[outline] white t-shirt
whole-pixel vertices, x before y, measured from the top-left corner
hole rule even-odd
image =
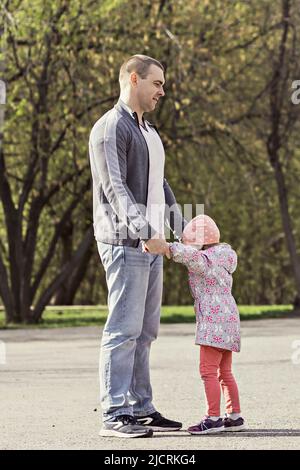
[[[165,198],[163,186],[165,156],[164,147],[158,134],[154,128],[148,126],[146,122],[144,121],[147,131],[143,126],[139,125],[148,147],[149,153],[149,168],[148,191],[147,206],[146,217],[151,226],[160,234],[164,235]],[[123,106],[124,106],[134,119],[133,110],[122,101]]]
[[[152,227],[160,234],[164,234],[164,224],[165,202],[165,198],[163,186],[165,155],[163,144],[158,134],[154,128],[148,126],[145,121],[146,130],[142,125],[140,127],[147,144],[149,152],[149,170],[148,191],[147,208],[146,217]]]

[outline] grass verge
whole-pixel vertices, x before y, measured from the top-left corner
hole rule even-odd
[[[42,321],[37,325],[27,325],[11,324],[5,325],[4,309],[0,307],[0,328],[53,328],[66,327],[89,326],[97,326],[104,325],[107,315],[107,306],[98,305],[100,306],[77,306],[47,307],[43,315]],[[239,308],[241,320],[252,320],[270,318],[286,318],[291,315],[293,309],[292,305],[281,305],[253,306],[241,305]],[[193,306],[163,306],[162,309],[161,323],[193,323],[195,318]]]

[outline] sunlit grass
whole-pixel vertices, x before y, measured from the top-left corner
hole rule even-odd
[[[108,313],[107,306],[100,305],[98,306],[77,306],[47,307],[43,315],[42,321],[37,325],[19,325],[11,324],[5,325],[4,314],[4,310],[0,308],[0,328],[51,328],[66,327],[89,326],[100,326],[104,324]],[[241,320],[259,319],[266,318],[283,318],[288,314],[292,312],[292,305],[281,305],[255,306],[239,305]],[[194,323],[195,317],[193,306],[163,306],[162,309],[161,323]]]

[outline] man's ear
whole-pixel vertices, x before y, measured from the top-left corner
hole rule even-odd
[[[132,72],[130,76],[130,81],[131,85],[136,86],[137,86],[138,78],[138,76],[136,72]]]

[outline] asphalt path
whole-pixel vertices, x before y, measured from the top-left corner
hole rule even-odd
[[[242,322],[242,351],[234,356],[234,370],[240,391],[242,412],[247,424],[247,430],[243,432],[204,436],[191,436],[186,431],[187,427],[198,422],[205,413],[205,402],[202,383],[198,371],[198,347],[194,345],[194,326],[190,324],[161,325],[159,337],[153,345],[151,355],[151,374],[156,408],[166,416],[183,421],[183,428],[180,432],[156,433],[150,439],[136,439],[104,438],[98,435],[101,425],[101,416],[98,399],[98,361],[101,327],[87,327],[52,329],[0,330],[0,397],[0,412],[1,420],[0,449],[90,449],[129,450],[138,449],[161,450],[242,449],[300,449],[300,318],[248,321]]]

